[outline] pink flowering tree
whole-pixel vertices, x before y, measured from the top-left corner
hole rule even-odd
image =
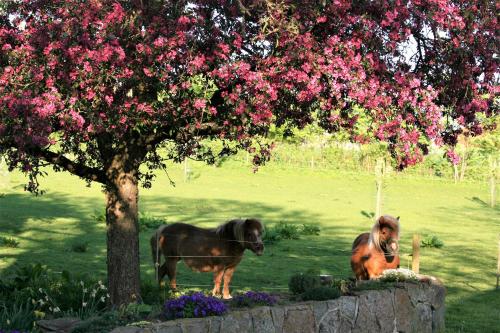
[[[327,131],[347,130],[353,140],[361,143],[376,140],[387,141],[397,164],[402,168],[420,161],[430,143],[453,143],[461,128],[474,135],[482,131],[475,115],[496,112],[491,104],[498,91],[498,28],[496,3],[491,0],[477,2],[456,0],[298,1],[198,0],[186,1],[131,0],[33,0],[7,2],[0,19],[0,153],[6,158],[11,169],[21,169],[29,178],[27,190],[38,192],[38,177],[49,164],[57,171],[67,171],[88,181],[100,183],[105,187],[108,255],[107,262],[111,302],[116,306],[139,298],[138,185],[150,186],[156,169],[164,167],[165,158],[180,161],[189,156],[210,162],[243,148],[253,152],[256,166],[268,158],[270,150],[264,144],[254,151],[256,136],[265,135],[271,123],[290,129],[316,121]],[[222,148],[216,151],[205,144],[206,139],[218,139]],[[166,144],[170,148],[167,155],[158,153]],[[365,126],[360,130],[359,121],[362,117]]]

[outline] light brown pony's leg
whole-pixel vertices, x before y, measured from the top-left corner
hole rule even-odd
[[[229,285],[235,270],[235,267],[231,267],[233,268],[227,268],[224,272],[224,278],[223,295],[223,299],[230,299],[232,298],[231,294],[230,296]]]
[[[386,268],[385,265],[385,257],[382,255],[378,254],[374,254],[371,258],[364,263],[365,268],[369,279],[373,279],[376,278],[381,275]]]
[[[220,270],[214,272],[214,287],[212,291],[212,296],[216,296],[220,294],[220,286],[224,272],[224,269],[220,269]]]

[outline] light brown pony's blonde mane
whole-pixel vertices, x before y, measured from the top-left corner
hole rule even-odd
[[[384,215],[379,218],[373,226],[370,233],[368,243],[370,247],[378,251],[383,252],[381,241],[380,239],[381,225],[388,225],[396,229],[397,236],[397,240],[399,240],[399,235],[400,229],[399,220],[389,215]]]

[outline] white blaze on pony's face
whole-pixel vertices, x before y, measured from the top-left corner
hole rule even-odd
[[[385,215],[380,217],[373,227],[370,236],[370,245],[380,250],[385,250],[393,253],[397,252],[398,248],[399,234],[400,229],[399,224],[399,217],[395,218],[389,215]]]

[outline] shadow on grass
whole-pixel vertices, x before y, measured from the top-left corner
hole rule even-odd
[[[466,332],[469,333],[475,332],[482,333],[495,333],[499,332],[500,324],[500,290],[491,289],[493,290],[478,292],[479,291],[465,292],[460,288],[448,288],[448,294],[453,293],[459,295],[447,303],[446,316],[446,331],[456,333]]]
[[[95,197],[87,197],[69,196],[58,193],[49,193],[41,197],[14,193],[1,197],[0,216],[1,221],[0,233],[16,237],[21,242],[18,250],[6,253],[7,264],[1,268],[7,271],[14,263],[25,264],[39,262],[56,271],[69,270],[79,273],[89,273],[99,276],[106,276],[106,255],[105,224],[97,222],[91,217],[98,207],[103,207]],[[338,238],[335,234],[347,234],[351,231],[341,227],[323,228],[321,236],[302,236],[300,240],[283,240],[276,244],[267,246],[264,256],[258,257],[247,251],[242,262],[237,268],[233,281],[233,289],[261,289],[279,287],[286,288],[289,277],[294,273],[312,269],[338,276],[350,276],[349,253],[338,250],[350,250],[352,239]],[[180,221],[196,225],[215,226],[233,217],[258,217],[265,223],[276,223],[282,221],[299,224],[306,223],[315,224],[321,217],[311,212],[255,202],[244,202],[233,200],[211,199],[197,199],[162,196],[143,196],[141,203],[142,210],[155,215],[165,216],[169,223]],[[147,230],[140,233],[140,253],[142,280],[154,281],[154,269],[149,247],[149,239],[154,230]],[[180,262],[178,280],[180,284],[192,284],[209,286],[212,282],[212,274],[199,274],[191,272]],[[88,242],[89,251],[82,253],[71,252],[72,244]]]

